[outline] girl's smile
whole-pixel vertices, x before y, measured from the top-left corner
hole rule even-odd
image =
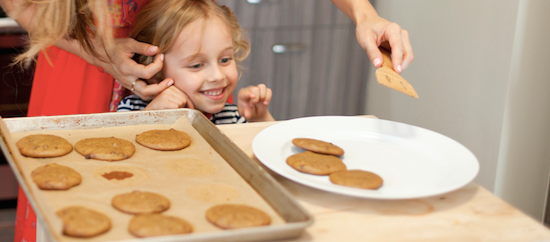
[[[209,98],[213,99],[214,100],[219,100],[224,98],[225,96],[225,92],[226,88],[224,86],[223,88],[211,89],[210,90],[198,91]]]

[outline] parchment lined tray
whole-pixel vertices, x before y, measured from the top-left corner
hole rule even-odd
[[[114,241],[129,240],[150,241],[239,240],[255,240],[289,238],[299,235],[312,221],[311,216],[294,201],[266,172],[239,149],[208,120],[198,111],[187,109],[118,113],[3,119],[2,126],[2,149],[36,212],[38,218],[42,220],[53,241],[79,241],[83,240],[62,235],[62,221],[54,214],[57,210],[70,205],[83,205],[106,214],[111,218],[113,226],[109,232],[92,238],[86,241]],[[116,195],[135,190],[150,191],[159,193],[169,198],[172,206],[164,214],[180,217],[194,225],[194,234],[137,239],[127,231],[128,222],[133,216],[118,211],[111,206],[111,198]],[[21,155],[15,146],[15,142],[25,136],[39,133],[58,135],[65,138],[73,145],[82,138],[99,137],[114,137],[126,139],[134,144],[136,151],[132,157],[123,161],[113,162],[86,159],[74,150],[63,157],[43,159],[28,158]],[[247,204],[261,209],[270,215],[272,222],[271,226],[234,230],[220,230],[206,221],[204,214],[209,207],[224,203]],[[42,191],[32,181],[30,174],[36,167],[53,162],[71,167],[79,172],[83,178],[82,184],[67,191]],[[173,128],[188,133],[192,139],[192,145],[180,151],[157,151],[146,148],[135,142],[135,135],[151,129],[168,129]],[[101,176],[108,171],[126,171],[135,175],[124,180],[108,179]]]

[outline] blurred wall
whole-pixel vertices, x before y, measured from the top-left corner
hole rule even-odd
[[[521,0],[519,5],[515,37],[508,85],[509,85],[503,126],[499,160],[495,185],[495,193],[507,201],[539,219],[546,213],[545,223],[549,226],[550,218],[544,208],[548,209],[548,181],[550,165],[550,93],[550,63],[548,59],[550,55],[550,16],[548,12],[550,8],[550,1],[544,0]]]
[[[368,78],[366,108],[365,112],[383,118],[424,127],[451,137],[469,148],[479,160],[482,169],[474,181],[538,220],[543,220],[547,201],[550,160],[550,62],[550,27],[550,0],[449,0],[445,1],[431,0],[387,0],[378,2],[375,6],[381,16],[398,23],[409,31],[416,59],[403,75],[417,90],[420,99],[414,100],[405,95],[378,85],[372,73]]]
[[[377,84],[373,76],[368,80],[366,112],[382,118],[403,122],[427,128],[451,137],[469,148],[477,157],[482,167],[475,182],[492,191],[494,186],[506,97],[508,79],[511,61],[517,9],[519,1],[507,0],[443,0],[389,0],[378,2],[375,6],[381,16],[398,23],[409,32],[415,56],[415,60],[402,75],[407,80],[413,85],[420,97],[417,101],[408,96]]]
[[[398,23],[409,32],[415,56],[413,64],[403,73],[403,77],[413,85],[420,96],[418,100],[376,84],[373,70],[368,78],[365,112],[382,118],[406,123],[430,129],[448,136],[468,147],[478,158],[481,168],[475,182],[522,210],[538,219],[542,219],[548,182],[550,137],[550,63],[547,59],[550,54],[549,22],[550,0],[414,0],[386,0],[376,2],[375,6],[381,16]]]

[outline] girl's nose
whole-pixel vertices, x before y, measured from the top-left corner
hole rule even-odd
[[[210,82],[215,82],[223,80],[225,77],[225,75],[220,66],[216,64],[217,65],[212,65],[212,68],[210,68],[208,78],[207,76],[207,81]]]

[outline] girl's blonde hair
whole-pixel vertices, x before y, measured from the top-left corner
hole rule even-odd
[[[250,45],[246,36],[238,23],[236,16],[230,9],[225,6],[221,6],[210,0],[151,0],[147,5],[142,8],[130,33],[130,37],[134,38],[139,41],[148,43],[159,47],[159,53],[164,53],[172,46],[183,29],[186,25],[198,19],[205,19],[215,16],[220,17],[227,25],[230,29],[234,51],[234,58],[237,64],[239,72],[241,68],[238,64],[246,58],[250,51]],[[137,61],[142,64],[149,64],[154,61],[154,57],[146,56],[137,56]],[[165,78],[160,71],[152,78],[160,81]]]
[[[15,58],[14,63],[27,67],[36,59],[37,54],[41,51],[45,54],[47,61],[52,65],[48,55],[47,47],[55,44],[58,40],[65,38],[77,40],[82,48],[88,53],[99,59],[99,55],[94,48],[95,45],[99,45],[104,46],[107,51],[114,46],[113,35],[107,0],[23,0],[21,1],[14,1],[14,10],[10,13],[10,17],[17,19],[19,15],[26,9],[32,5],[36,7],[35,13],[32,17],[32,28],[29,32],[29,46],[24,52]]]

